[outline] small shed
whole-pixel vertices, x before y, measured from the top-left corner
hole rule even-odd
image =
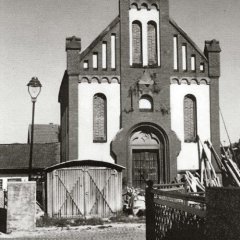
[[[124,167],[112,163],[93,160],[74,160],[58,164],[45,169],[47,173],[47,212],[50,217],[62,218],[85,217],[107,217],[116,215],[116,213],[122,210],[122,171]]]

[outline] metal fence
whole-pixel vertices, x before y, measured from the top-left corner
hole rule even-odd
[[[150,181],[146,190],[146,239],[149,240],[185,240],[192,239],[196,240],[205,239],[205,230],[206,210],[205,197],[201,196],[196,196],[184,193],[185,189],[183,184],[153,185]]]
[[[7,191],[3,190],[0,190],[0,232],[6,233],[6,228],[7,230],[6,226],[7,212]]]
[[[3,190],[0,190],[0,208],[7,208],[7,191]]]

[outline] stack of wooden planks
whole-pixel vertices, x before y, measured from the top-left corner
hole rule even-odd
[[[198,176],[196,172],[195,174],[196,176],[193,175],[190,171],[186,171],[185,178],[186,181],[189,187],[190,192],[198,192],[200,191],[205,192],[205,186],[201,183],[199,179],[199,174]]]
[[[201,165],[201,173],[200,175],[201,179],[201,183],[205,185],[207,187],[220,187],[222,186],[213,166],[210,160],[207,155],[206,147],[205,146],[199,138],[199,141],[202,146],[202,150]]]
[[[188,183],[190,192],[198,192],[200,191],[205,192],[205,187],[220,187],[222,186],[220,182],[220,180],[216,173],[214,168],[207,154],[206,146],[202,142],[199,137],[199,144],[203,145],[202,146],[202,152],[200,160],[201,167],[200,169],[200,173],[199,175],[196,171],[194,174],[189,171],[186,171],[185,178],[186,182]]]
[[[212,145],[210,141],[207,141],[205,142],[211,151],[216,160],[217,164],[218,162],[219,167],[226,178],[230,180],[231,183],[235,186],[236,186],[240,187],[240,171],[237,165],[231,158],[229,153],[225,151],[224,147],[222,147],[223,153],[221,156],[221,159],[219,156]]]
[[[220,157],[215,150],[211,142],[206,140],[203,144],[199,137],[199,143],[202,147],[202,154],[200,160],[201,166],[199,175],[197,172],[193,173],[187,170],[184,176],[187,183],[189,187],[189,191],[196,193],[200,191],[205,192],[205,187],[222,187],[222,185],[209,158],[207,154],[206,146],[209,148],[216,161],[216,162],[224,177],[229,180],[230,184],[234,186],[240,187],[240,170],[235,162],[231,158],[232,155],[227,152],[223,146],[222,148],[223,152]]]

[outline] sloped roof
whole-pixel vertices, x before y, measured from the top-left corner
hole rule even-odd
[[[0,144],[0,170],[11,170],[28,169],[29,164],[30,144]],[[43,169],[50,166],[58,164],[60,161],[60,143],[46,143],[44,144],[34,144],[33,149],[33,163],[32,165],[33,169]]]
[[[120,22],[120,18],[118,15],[106,28],[102,31],[88,47],[80,54],[80,58],[81,60],[95,47],[104,36]]]
[[[126,168],[120,165],[108,162],[96,160],[71,160],[73,161],[68,161],[57,164],[53,166],[49,167],[45,169],[48,172],[50,172],[56,169],[72,167],[79,166],[84,166],[101,167],[105,167],[113,169],[116,169],[117,171],[121,171]]]
[[[34,143],[52,143],[59,142],[59,125],[50,123],[51,124],[34,124]],[[29,125],[28,132],[28,143],[30,143],[31,139],[31,125]]]
[[[186,39],[199,54],[207,61],[208,61],[208,60],[201,49],[199,48],[195,42],[193,42],[193,41],[183,29],[176,23],[173,19],[169,18],[169,21],[176,30]]]

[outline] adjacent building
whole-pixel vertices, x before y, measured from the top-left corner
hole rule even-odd
[[[2,189],[7,190],[7,182],[15,182],[28,181],[29,168],[29,164],[30,144],[1,144],[0,147],[0,190]],[[35,180],[42,178],[44,169],[60,162],[60,143],[45,143],[43,144],[34,144],[33,154],[32,175]]]
[[[59,125],[54,124],[35,124],[34,127],[33,161],[32,164],[32,177],[36,180],[43,181],[44,169],[53,165],[60,163],[60,154],[59,131]],[[8,182],[28,181],[29,169],[30,148],[31,134],[31,126],[30,124],[28,134],[28,144],[0,144],[0,190],[5,189],[6,191]]]
[[[54,143],[59,142],[59,125],[57,124],[50,123],[48,124],[34,124],[34,139],[33,137],[34,143]],[[31,126],[33,125],[29,125],[28,132],[28,143],[31,143]]]

